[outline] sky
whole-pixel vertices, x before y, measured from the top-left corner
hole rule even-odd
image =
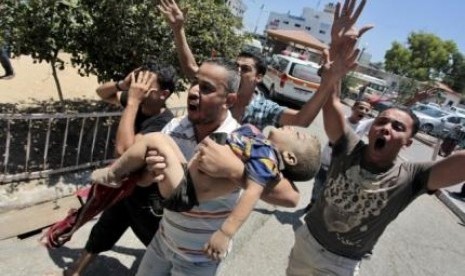
[[[376,0],[368,0],[364,10],[357,23],[358,27],[368,24],[372,24],[376,27],[364,35],[359,45],[366,48],[366,51],[372,54],[372,62],[384,61],[385,52],[391,48],[392,42],[397,41],[403,44],[407,41],[408,35],[412,32],[425,32],[432,33],[444,40],[454,40],[460,52],[465,54],[465,0],[459,0]],[[257,25],[257,33],[262,33],[270,12],[287,13],[289,10],[292,15],[301,16],[303,7],[308,7],[323,11],[325,3],[337,1],[319,0],[242,0],[247,6],[247,10],[244,16],[244,27],[249,31],[253,31]],[[264,8],[260,15],[260,8],[264,3]]]

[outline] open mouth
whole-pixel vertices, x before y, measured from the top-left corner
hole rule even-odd
[[[197,111],[199,108],[199,102],[196,100],[192,100],[188,101],[187,107],[189,111]]]
[[[376,139],[374,145],[374,149],[377,150],[381,150],[385,147],[386,143],[386,139],[384,137],[380,137]]]
[[[364,118],[364,114],[360,114],[358,115],[359,119],[363,119]]]

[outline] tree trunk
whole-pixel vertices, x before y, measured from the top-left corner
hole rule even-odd
[[[53,77],[57,88],[59,99],[61,103],[62,107],[64,107],[64,100],[62,91],[61,86],[59,81],[55,64],[56,64],[56,58],[58,54],[56,53],[52,59],[50,65],[51,63]]]

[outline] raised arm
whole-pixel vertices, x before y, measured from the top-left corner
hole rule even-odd
[[[465,181],[465,170],[463,169],[465,166],[465,150],[461,150],[456,152],[448,157],[439,161],[433,165],[428,181],[427,186],[428,190],[434,191],[435,190],[457,184]]]
[[[281,125],[297,125],[306,127],[313,121],[333,90],[336,83],[351,70],[356,67],[356,59],[358,52],[355,48],[356,41],[367,31],[374,26],[367,25],[358,30],[353,27],[365,6],[366,0],[362,0],[360,4],[356,7],[356,0],[346,0],[342,9],[340,3],[337,3],[331,33],[331,46],[328,59],[327,52],[323,52],[324,63],[327,67],[331,62],[328,60],[330,58],[333,62],[340,62],[335,67],[332,63],[330,70],[323,70],[320,87],[313,97],[298,111],[290,109],[286,109],[281,117],[280,122]]]
[[[155,75],[148,71],[143,71],[138,74],[137,79],[134,72],[129,75],[130,83],[126,107],[125,107],[121,116],[116,135],[116,151],[119,156],[127,150],[135,141],[136,134],[135,131],[135,120],[141,103],[145,97],[150,86],[155,80]]]
[[[174,0],[161,0],[158,8],[164,16],[166,21],[169,25],[173,32],[176,49],[181,67],[182,70],[187,77],[191,79],[195,77],[196,71],[197,73],[199,67],[196,62],[191,50],[187,42],[184,26],[185,16],[187,13],[187,9],[181,10],[178,6]]]

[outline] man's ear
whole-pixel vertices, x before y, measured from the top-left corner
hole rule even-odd
[[[406,142],[405,147],[407,147],[411,146],[413,142],[413,138],[411,136],[409,139],[408,137],[407,144]]]
[[[288,151],[283,151],[282,154],[283,159],[285,163],[291,166],[295,166],[298,162],[296,155],[292,152]]]
[[[226,98],[226,103],[228,107],[228,108],[233,106],[236,102],[237,100],[237,93],[228,93],[227,97]]]
[[[256,83],[258,83],[262,82],[263,78],[263,75],[261,74],[256,74],[255,79],[256,79]]]

